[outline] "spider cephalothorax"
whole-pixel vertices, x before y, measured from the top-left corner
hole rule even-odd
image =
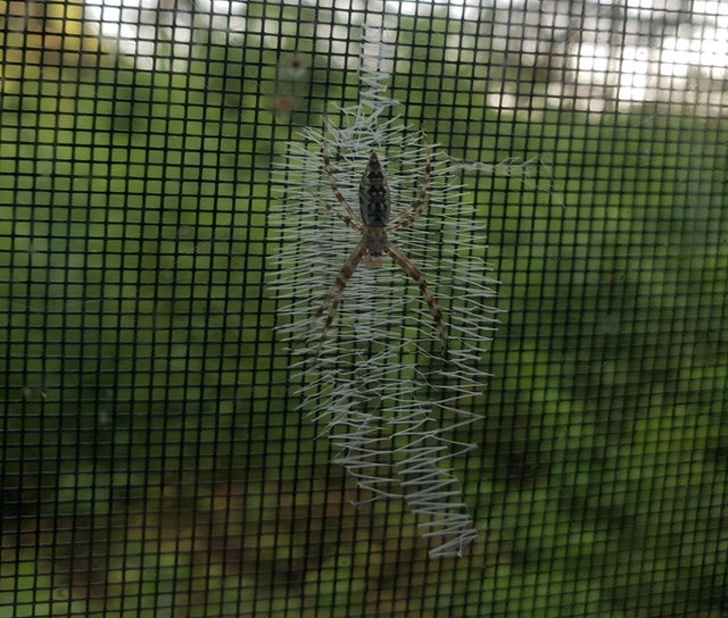
[[[323,329],[322,340],[332,323],[347,284],[359,264],[366,255],[376,258],[386,254],[415,281],[432,315],[442,340],[447,343],[448,335],[442,312],[429,288],[423,272],[413,264],[407,256],[396,248],[389,239],[389,234],[409,225],[419,216],[427,202],[427,193],[432,170],[432,164],[429,149],[422,181],[417,198],[390,222],[391,196],[384,169],[376,153],[371,153],[359,185],[359,217],[339,189],[334,173],[325,137],[328,128],[325,124],[322,148],[323,166],[336,199],[346,214],[341,212],[325,200],[320,200],[326,208],[347,225],[361,233],[361,239],[339,271],[332,287],[313,316],[314,322],[328,310]]]

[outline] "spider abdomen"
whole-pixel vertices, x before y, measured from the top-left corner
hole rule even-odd
[[[372,152],[360,183],[359,194],[359,203],[362,220],[366,227],[385,227],[389,220],[390,206],[391,202],[389,189],[383,168],[376,154]]]

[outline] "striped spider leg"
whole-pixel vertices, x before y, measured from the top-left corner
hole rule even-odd
[[[365,255],[377,259],[386,253],[418,286],[421,294],[431,313],[441,338],[447,347],[448,333],[442,313],[434,296],[430,291],[425,276],[417,266],[389,240],[389,233],[408,226],[416,219],[426,206],[428,188],[432,170],[432,163],[429,148],[422,183],[417,196],[409,206],[390,221],[391,196],[384,169],[375,152],[371,153],[360,183],[358,199],[360,215],[356,213],[338,188],[326,142],[327,124],[325,124],[322,145],[323,166],[336,200],[344,210],[343,214],[324,199],[318,199],[326,208],[348,226],[361,234],[361,238],[336,276],[334,283],[312,318],[314,322],[327,312],[319,347],[319,351],[339,307],[347,284]],[[424,144],[424,132],[422,138]]]

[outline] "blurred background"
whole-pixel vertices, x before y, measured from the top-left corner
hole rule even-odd
[[[0,616],[432,616],[719,617],[728,614],[728,326],[725,315],[728,280],[728,3],[690,0],[381,2],[237,2],[190,0],[7,0],[0,3]],[[302,126],[322,127],[323,117],[359,99],[358,59],[363,23],[397,33],[392,89],[405,124],[422,130],[450,156],[476,163],[462,178],[474,215],[489,231],[489,256],[500,285],[497,307],[509,310],[483,364],[494,376],[471,409],[484,417],[459,437],[481,448],[454,463],[481,534],[468,556],[432,561],[411,517],[397,501],[352,506],[366,497],[329,461],[334,455],[289,388],[291,355],[274,335],[277,302],[264,283],[281,245],[268,215],[281,196],[270,174]],[[528,179],[490,174],[487,166],[510,158],[540,162]]]

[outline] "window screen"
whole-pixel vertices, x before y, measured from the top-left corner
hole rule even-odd
[[[726,162],[728,155],[728,9],[720,2],[495,1],[320,3],[174,0],[9,0],[0,2],[0,536],[0,616],[283,617],[718,617],[727,613],[728,383]]]

